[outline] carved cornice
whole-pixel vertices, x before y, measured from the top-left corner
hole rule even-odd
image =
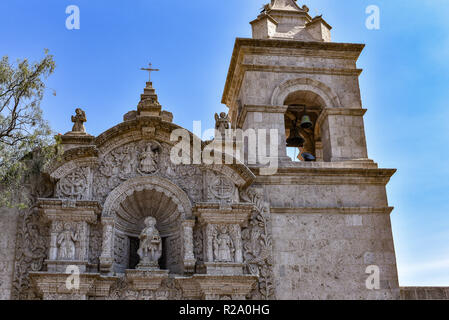
[[[255,39],[237,38],[235,44],[228,73],[224,91],[222,99],[222,103],[229,106],[232,102],[234,94],[230,91],[240,86],[239,82],[242,80],[245,69],[243,62],[243,57],[247,54],[278,54],[291,56],[295,52],[287,52],[290,50],[296,51],[296,55],[300,52],[301,56],[307,55],[311,56],[357,60],[361,53],[365,45],[361,44],[340,43],[326,42],[301,41],[289,40],[259,39]],[[327,69],[320,71],[350,74],[349,70],[338,70]],[[353,75],[359,74],[360,70],[354,68]],[[314,70],[305,70],[317,73],[318,69]],[[253,67],[248,65],[247,67]]]
[[[168,278],[169,270],[126,270],[126,278],[131,282],[134,289],[137,290],[155,290],[159,289],[163,280]]]
[[[106,297],[109,295],[110,288],[115,281],[117,281],[118,277],[105,277],[95,273],[83,273],[79,275],[80,279],[80,288],[77,290],[70,290],[66,288],[66,283],[68,275],[64,273],[31,272],[30,276],[35,287],[40,294],[44,295],[44,298],[48,298],[48,296],[56,295],[56,299],[62,299],[64,296],[69,297],[73,295],[78,298],[87,298],[87,296]]]
[[[251,214],[255,210],[255,206],[253,204],[243,203],[228,205],[223,205],[219,203],[197,203],[192,210],[194,215],[198,217],[200,223],[202,224],[206,223],[217,224],[233,224],[246,225]]]
[[[193,278],[198,283],[200,287],[202,292],[206,297],[210,295],[236,295],[244,297],[250,293],[253,289],[256,284],[257,278],[258,277],[250,275],[228,276],[224,275],[220,276],[206,275],[194,275]]]
[[[84,201],[72,200],[50,199],[39,199],[37,203],[38,207],[46,217],[47,219],[52,220],[81,221],[86,221],[90,223],[95,223],[99,214],[101,213],[102,209],[101,204],[97,201]]]
[[[351,76],[359,76],[363,71],[363,69],[343,68],[314,68],[294,66],[275,66],[258,64],[241,64],[242,71],[263,71],[267,72],[288,73],[318,74],[332,75]]]
[[[366,114],[367,110],[368,109],[342,108],[325,108],[321,113],[317,120],[317,125],[321,127],[322,124],[325,119],[329,116],[337,116],[335,115],[342,116],[358,116],[362,117]]]
[[[319,208],[315,207],[306,207],[284,208],[275,207],[270,209],[270,213],[281,214],[360,214],[387,214],[387,215],[391,214],[394,209],[393,207],[328,207],[330,208],[323,207]]]
[[[92,165],[95,165],[99,154],[98,149],[93,144],[92,146],[78,147],[70,149],[64,152],[60,159],[58,159],[52,163],[46,171],[51,177],[55,178],[55,172],[60,171],[62,167],[67,166],[67,164],[73,161],[80,163],[81,162]]]
[[[252,112],[273,113],[278,113],[285,114],[288,108],[288,106],[284,106],[264,105],[244,105],[241,112],[238,117],[237,122],[237,128],[242,128],[245,120],[247,116],[248,112]]]
[[[61,136],[62,144],[83,145],[92,145],[95,138],[94,136],[86,134],[74,133],[69,132]]]
[[[375,169],[353,168],[279,168],[277,174],[270,176],[262,176],[258,174],[259,168],[251,168],[256,175],[256,184],[275,185],[342,185],[346,184],[363,185],[367,184],[386,185],[397,170],[393,169]]]
[[[37,204],[39,208],[44,209],[51,209],[72,210],[93,211],[96,213],[100,213],[102,210],[102,206],[98,201],[76,200],[54,199],[49,199],[38,199]]]

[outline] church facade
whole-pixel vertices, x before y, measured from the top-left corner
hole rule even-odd
[[[32,208],[19,213],[2,208],[2,273],[0,297],[4,299],[315,299],[400,299],[400,292],[390,218],[393,208],[388,205],[386,185],[396,170],[380,168],[368,157],[363,120],[366,111],[362,106],[358,78],[362,70],[355,65],[364,45],[331,42],[331,26],[320,16],[312,18],[306,6],[300,7],[292,0],[273,0],[252,23],[253,38],[236,40],[222,101],[229,109],[229,114],[216,115],[216,138],[212,141],[201,141],[191,133],[173,123],[173,114],[162,109],[152,83],[148,81],[137,108],[124,116],[124,121],[96,137],[86,134],[83,123],[88,119],[81,109],[76,111],[73,130],[62,136],[63,156],[49,168],[36,189],[36,202]],[[264,173],[264,163],[248,161],[249,150],[244,139],[223,139],[228,130],[276,130],[277,134],[266,139],[264,147],[271,151],[268,157],[276,163],[276,170],[271,174]],[[233,160],[209,163],[195,161],[195,151],[230,144],[231,154],[213,150],[214,158]],[[179,164],[173,161],[173,151],[180,142],[172,139],[175,131],[185,132],[189,150]],[[298,153],[299,162],[288,156],[289,147]],[[236,150],[241,150],[245,157],[238,159]]]

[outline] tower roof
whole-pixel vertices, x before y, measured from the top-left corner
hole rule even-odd
[[[313,18],[309,15],[309,8],[304,4],[301,8],[296,2],[296,0],[271,0],[271,3],[265,5],[259,16],[251,23],[253,30],[253,39],[284,39],[304,41],[318,41],[331,42],[331,37],[330,33],[331,27],[321,16]]]
[[[291,11],[308,12],[308,8],[304,4],[303,9],[299,7],[295,0],[271,0],[271,4],[268,5],[270,10],[284,10]]]

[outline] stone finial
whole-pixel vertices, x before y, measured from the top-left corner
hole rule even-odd
[[[260,15],[251,23],[253,30],[253,39],[280,39],[304,41],[314,41],[331,42],[331,37],[330,32],[331,26],[320,17],[313,20],[309,13],[309,9],[305,4],[301,7],[297,4],[295,0],[272,0],[270,4],[265,5]]]
[[[87,120],[85,112],[82,109],[78,108],[75,111],[75,116],[73,116],[72,115],[71,120],[74,124],[72,130],[72,132],[77,133],[86,133],[86,130],[84,124]]]
[[[296,11],[301,10],[298,5],[297,6],[296,0],[272,0],[271,3],[271,9],[276,10],[294,10]],[[303,6],[303,11],[305,7],[307,9],[306,13],[308,10],[307,6]]]
[[[137,116],[146,116],[159,117],[161,114],[161,106],[158,100],[158,97],[152,85],[152,82],[147,82],[145,87],[144,92],[141,96],[141,99],[138,105],[137,110]]]

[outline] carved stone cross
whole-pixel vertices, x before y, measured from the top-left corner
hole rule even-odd
[[[224,197],[228,195],[229,195],[230,192],[232,192],[232,185],[226,181],[222,178],[220,178],[218,183],[217,184],[213,186],[213,188],[216,193],[218,197]]]

